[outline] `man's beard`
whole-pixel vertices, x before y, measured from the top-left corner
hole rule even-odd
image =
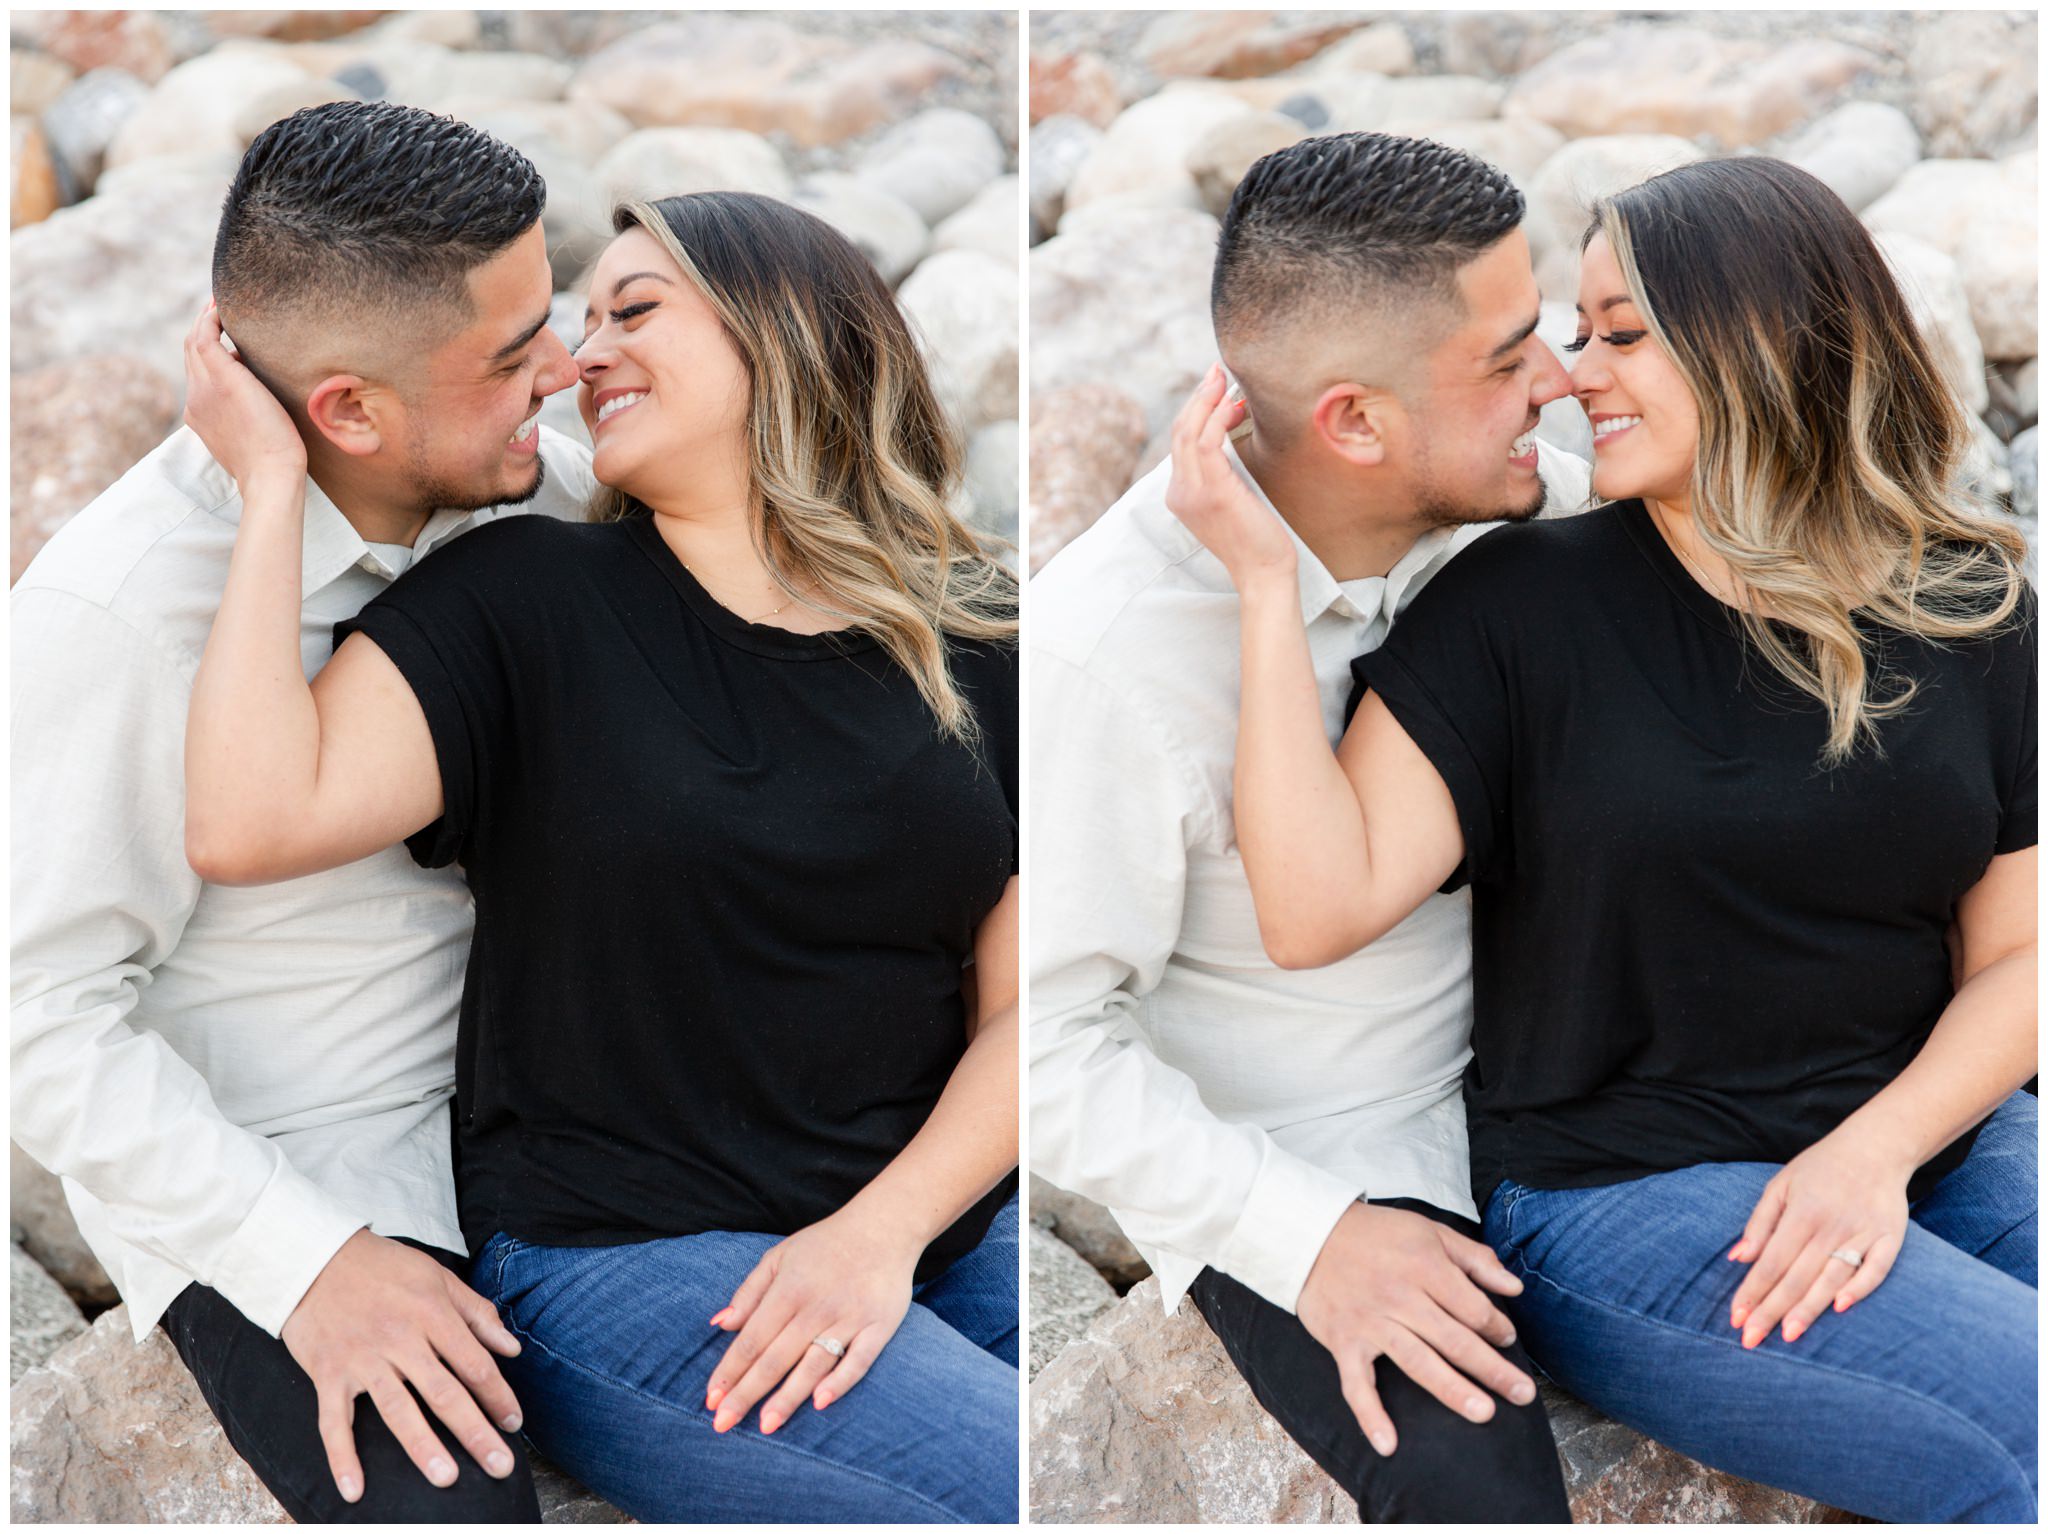
[[[1547,505],[1548,489],[1539,473],[1532,499],[1524,506],[1477,505],[1469,500],[1454,500],[1444,495],[1436,483],[1431,468],[1431,460],[1426,439],[1417,446],[1416,471],[1420,486],[1417,495],[1415,513],[1417,520],[1426,528],[1453,528],[1475,523],[1522,522],[1536,518]]]
[[[489,507],[517,505],[531,502],[539,493],[546,479],[545,462],[536,451],[534,462],[536,472],[531,484],[524,490],[506,493],[495,488],[485,489],[473,483],[462,484],[431,471],[417,460],[408,466],[407,487],[415,506],[423,515],[438,510],[474,511]]]

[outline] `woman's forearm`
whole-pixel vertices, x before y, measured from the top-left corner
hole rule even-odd
[[[1255,902],[1262,939],[1274,962],[1291,968],[1330,962],[1377,936],[1361,921],[1371,894],[1372,876],[1364,810],[1325,733],[1321,701],[1292,571],[1246,583],[1242,593],[1241,701],[1234,784],[1236,837]]]
[[[311,800],[319,760],[320,720],[302,668],[300,641],[305,478],[254,480],[245,490],[241,521],[222,598],[193,687],[186,744],[187,854],[201,875],[231,882],[248,846],[283,837]]]
[[[907,1251],[922,1251],[1018,1164],[1018,1008],[1013,1004],[983,1018],[924,1125],[899,1154],[846,1207],[844,1212],[871,1221],[892,1234]]]
[[[1909,1174],[1979,1122],[2037,1072],[2037,947],[2029,944],[1979,969],[1954,995],[1923,1047],[1903,1073],[1842,1124],[1842,1129],[1890,1151]]]

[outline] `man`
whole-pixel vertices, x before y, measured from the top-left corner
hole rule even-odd
[[[183,854],[183,747],[188,694],[226,576],[242,502],[193,432],[182,429],[60,530],[14,588],[12,1134],[31,1155],[62,1176],[81,1230],[125,1298],[138,1341],[160,1318],[236,1448],[298,1521],[538,1521],[531,1473],[516,1445],[517,1404],[491,1358],[519,1345],[465,1283],[450,1161],[454,1033],[473,912],[459,871],[425,872],[397,847],[343,869],[259,890],[202,885]],[[331,655],[333,630],[418,557],[507,504],[574,518],[594,487],[585,450],[535,425],[541,400],[577,377],[563,344],[546,326],[553,290],[539,223],[545,188],[526,159],[471,128],[404,107],[350,102],[296,113],[255,140],[225,201],[212,277],[225,334],[291,414],[307,447],[301,655],[309,676]]]
[[[1230,801],[1238,707],[1238,605],[1226,573],[1166,509],[1167,464],[1139,482],[1034,582],[1031,607],[1032,837],[1032,1165],[1052,1182],[1106,1203],[1155,1267],[1169,1308],[1189,1292],[1260,1400],[1373,1521],[1548,1521],[1569,1517],[1551,1437],[1512,1328],[1488,1297],[1520,1287],[1476,1237],[1460,1088],[1471,1024],[1467,896],[1438,896],[1371,948],[1326,969],[1289,974],[1268,961],[1233,836]],[[1413,593],[1490,522],[1518,519],[1584,502],[1585,466],[1533,440],[1540,406],[1568,392],[1560,365],[1534,333],[1539,309],[1516,189],[1501,172],[1446,147],[1381,134],[1309,139],[1254,164],[1225,214],[1211,292],[1217,343],[1250,408],[1236,458],[1298,541],[1301,600],[1331,740],[1342,732],[1352,657],[1376,647]]]

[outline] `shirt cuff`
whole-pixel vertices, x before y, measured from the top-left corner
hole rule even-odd
[[[1285,1152],[1275,1152],[1259,1173],[1248,1200],[1216,1266],[1275,1305],[1294,1314],[1301,1290],[1334,1225],[1362,1192],[1357,1186]]]
[[[264,1331],[276,1338],[301,1298],[341,1246],[368,1222],[349,1212],[296,1171],[282,1165],[218,1256],[210,1285]]]

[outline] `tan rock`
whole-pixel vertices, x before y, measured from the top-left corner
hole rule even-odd
[[[1948,157],[1995,156],[2007,152],[2020,137],[2034,129],[2038,114],[2038,19],[2031,11],[1942,11],[1925,13],[1918,21],[1905,61],[1912,86],[1907,106],[1933,155]]]
[[[1439,63],[1446,72],[1497,78],[1516,76],[1536,66],[1559,46],[1563,12],[1524,10],[1511,12],[1483,11],[1442,14],[1438,42]]]
[[[32,49],[12,47],[10,51],[10,83],[9,106],[11,114],[39,115],[57,100],[77,76],[78,71],[66,61]]]
[[[1214,125],[1249,114],[1253,109],[1227,91],[1205,86],[1185,85],[1170,87],[1133,105],[1120,114],[1068,184],[1064,208],[1070,213],[1095,200],[1129,194],[1162,207],[1198,207],[1201,198],[1187,165],[1190,148]]]
[[[247,145],[236,127],[246,109],[274,91],[303,84],[308,76],[295,65],[251,44],[220,48],[187,61],[163,75],[152,92],[121,125],[105,155],[108,171],[151,157],[219,150],[239,154]]]
[[[1148,26],[1137,51],[1152,73],[1165,78],[1196,76],[1239,78],[1269,75],[1308,59],[1364,25],[1364,18],[1329,16],[1308,21],[1282,22],[1266,12],[1247,11],[1231,12],[1184,11],[1162,14]]]
[[[209,30],[217,37],[269,38],[285,42],[319,41],[355,32],[389,14],[380,10],[315,10],[284,10],[210,11],[201,13]]]
[[[45,1169],[18,1146],[10,1143],[10,1214],[13,1238],[76,1302],[99,1310],[117,1302],[118,1296],[104,1270],[79,1233],[57,1177]],[[22,477],[17,471],[12,489],[17,526],[24,515]],[[21,565],[17,564],[11,574],[18,577]],[[21,453],[18,434],[15,453]]]
[[[1834,104],[1847,86],[1878,66],[1874,54],[1824,37],[1804,37],[1780,44],[1718,36],[1693,27],[1622,24],[1553,53],[1519,78],[1507,97],[1503,112],[1536,117],[1572,137],[1627,133],[1660,133],[1714,141],[1723,149],[1751,145],[1800,125]]]
[[[758,135],[741,129],[700,126],[644,129],[628,135],[604,155],[594,170],[608,202],[641,197],[659,198],[700,191],[731,190],[787,198],[793,189],[792,179],[775,147]]]
[[[1989,400],[1984,351],[1971,317],[1969,301],[1955,262],[1942,250],[1910,234],[1879,232],[1874,237],[1897,281],[1918,330],[1935,363],[1965,409],[1974,416],[1987,408]]]
[[[1527,197],[1540,169],[1568,140],[1550,125],[1520,117],[1473,120],[1398,118],[1387,121],[1381,131],[1431,140],[1463,151],[1507,173]]]
[[[232,133],[245,144],[252,143],[267,128],[301,110],[330,103],[360,99],[354,91],[334,80],[305,76],[276,85],[249,102],[239,110],[232,123]]]
[[[1319,75],[1338,73],[1370,73],[1386,76],[1401,76],[1413,72],[1416,66],[1414,49],[1405,29],[1398,21],[1382,21],[1363,27],[1315,55],[1304,70]]]
[[[897,291],[901,307],[921,339],[938,397],[965,436],[989,423],[1018,416],[1019,316],[1018,276],[1012,266],[976,250],[952,250],[935,253],[919,264]]]
[[[33,43],[41,51],[62,60],[80,73],[101,67],[118,67],[152,82],[162,77],[177,60],[168,31],[160,17],[148,11],[123,10],[17,11],[10,16],[10,33]]]
[[[705,124],[781,133],[805,148],[836,143],[892,120],[961,66],[953,56],[919,42],[896,40],[857,45],[838,38],[800,32],[780,22],[752,17],[698,13],[636,31],[587,58],[569,87],[569,99],[613,107],[641,125]]]
[[[1825,182],[1852,211],[1860,211],[1886,193],[1920,159],[1920,138],[1910,118],[1896,107],[1880,102],[1854,101],[1837,108],[1813,124],[1782,151],[1781,157]]]
[[[10,121],[10,228],[17,228],[44,220],[60,206],[62,199],[56,170],[42,131],[35,118],[17,113]]]
[[[1046,391],[1033,397],[1029,433],[1029,560],[1033,573],[1097,519],[1131,484],[1147,434],[1145,410],[1127,394],[1107,384],[1090,383]],[[1034,1179],[1033,1209],[1039,1208]]]
[[[1030,1222],[1045,1226],[1081,1256],[1121,1294],[1151,1274],[1148,1264],[1121,1230],[1109,1209],[1033,1175],[1030,1180]]]
[[[1259,113],[1237,117],[1215,124],[1196,141],[1188,157],[1188,167],[1207,210],[1221,219],[1237,186],[1254,162],[1307,136],[1309,131],[1297,120],[1275,113]]]
[[[1927,160],[1913,166],[1886,195],[1864,211],[1863,220],[1874,232],[1906,234],[1936,247],[1955,260],[1968,299],[1972,319],[1987,358],[2017,361],[2036,354],[2038,343],[2037,251],[2038,247],[2037,156],[2029,151],[1999,162],[1972,160]]]
[[[1020,183],[1015,175],[1005,175],[986,185],[969,204],[940,223],[932,232],[932,245],[935,250],[974,249],[1014,268],[1018,265],[1021,230]]]
[[[883,189],[841,172],[820,172],[805,179],[791,199],[795,204],[825,220],[859,248],[891,287],[901,282],[924,256],[931,245],[931,234],[916,210]]]
[[[1078,117],[1099,127],[1106,127],[1123,107],[1122,93],[1112,70],[1098,55],[1085,51],[1057,53],[1033,50],[1029,62],[1029,121],[1034,125],[1050,117],[1063,114]]]
[[[1596,202],[1664,171],[1705,157],[1692,141],[1668,135],[1646,133],[1603,136],[1572,141],[1547,158],[1528,187],[1532,246],[1540,245],[1546,253],[1538,262],[1537,274],[1544,298],[1570,303],[1576,301],[1579,241]]]
[[[174,428],[180,405],[167,379],[146,363],[125,355],[100,355],[11,375],[11,583],[57,529],[151,450]],[[32,1235],[31,1246],[56,1254],[76,1240],[51,1212],[51,1223]],[[75,1257],[61,1264],[76,1281],[90,1282],[94,1273]]]
[[[984,119],[958,108],[926,109],[892,127],[860,156],[854,175],[915,210],[931,228],[968,204],[978,192],[1003,172],[1006,151],[997,133]]]

